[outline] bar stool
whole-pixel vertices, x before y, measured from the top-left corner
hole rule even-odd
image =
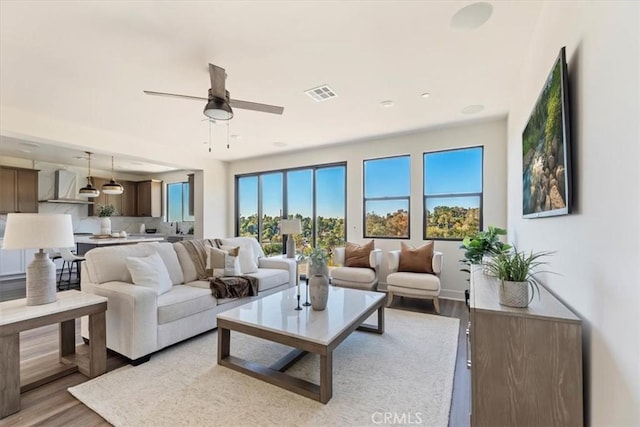
[[[70,289],[72,282],[71,280],[74,268],[75,265],[75,270],[77,278],[77,283],[80,284],[80,268],[79,263],[85,260],[85,258],[81,256],[78,256],[72,253],[69,248],[60,248],[60,254],[63,260],[62,270],[61,270],[57,286],[58,290],[61,290],[61,286],[63,282],[67,283],[67,289]],[[63,274],[65,271],[65,265],[67,268],[67,279],[63,281]]]

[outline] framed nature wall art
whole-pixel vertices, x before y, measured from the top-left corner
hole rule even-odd
[[[522,137],[523,180],[523,196],[522,205],[524,218],[533,218],[569,214],[571,206],[571,165],[569,113],[569,102],[565,48],[563,47],[559,54],[531,113]]]

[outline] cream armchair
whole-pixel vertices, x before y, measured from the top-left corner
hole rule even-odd
[[[363,290],[376,290],[379,277],[379,268],[381,263],[382,253],[381,249],[373,249],[369,255],[369,260],[370,268],[349,267],[345,267],[345,247],[341,247],[333,249],[333,263],[339,266],[330,270],[331,282],[332,285]]]
[[[400,250],[394,250],[387,254],[389,273],[386,280],[387,284],[388,296],[387,306],[391,305],[395,295],[415,298],[432,299],[436,313],[440,313],[439,301],[438,299],[441,289],[440,278],[440,274],[442,270],[443,256],[442,252],[434,252],[432,260],[432,268],[435,274],[425,273],[403,272],[398,272],[400,257]]]

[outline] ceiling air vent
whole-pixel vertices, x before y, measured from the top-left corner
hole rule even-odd
[[[326,85],[323,85],[318,87],[307,90],[305,93],[315,101],[320,102],[325,101],[332,98],[335,98],[337,95],[333,90]]]

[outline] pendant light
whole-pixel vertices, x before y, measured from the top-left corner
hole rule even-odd
[[[111,180],[107,183],[103,184],[102,188],[102,192],[109,195],[118,195],[122,194],[124,190],[123,186],[115,181],[113,176],[114,172],[114,158],[112,155],[111,160]]]
[[[88,156],[88,168],[87,185],[79,190],[79,195],[90,198],[94,198],[99,196],[100,191],[93,186],[91,178],[91,154],[93,154],[89,152],[85,152]]]

